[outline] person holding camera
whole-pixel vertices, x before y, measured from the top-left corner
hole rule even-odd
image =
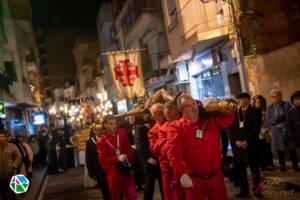
[[[100,164],[106,173],[110,192],[110,196],[111,200],[121,200],[123,195],[127,200],[137,200],[137,196],[133,174],[132,176],[131,162],[133,159],[133,151],[128,140],[128,132],[124,129],[118,128],[117,121],[113,116],[109,115],[104,118],[104,124],[106,131],[97,141],[97,150]]]

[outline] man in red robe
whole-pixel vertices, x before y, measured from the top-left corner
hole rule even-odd
[[[104,170],[107,174],[108,183],[109,187],[111,200],[120,200],[123,194],[127,200],[137,200],[137,195],[133,176],[126,166],[130,165],[129,161],[133,159],[133,152],[128,140],[128,132],[124,129],[118,129],[117,123],[116,119],[113,119],[112,116],[106,116],[104,121],[104,125],[107,131],[98,139],[97,144],[97,150],[99,157],[100,163]],[[125,170],[121,170],[121,166],[125,166]]]
[[[167,140],[167,133],[169,126],[172,121],[177,120],[181,117],[181,114],[176,105],[174,102],[167,102],[165,105],[164,110],[164,114],[166,118],[168,121],[165,123],[163,125],[160,129],[158,136],[159,140],[158,141],[160,150],[159,159],[160,167],[162,176],[163,188],[164,196],[164,200],[177,200],[182,199],[177,195],[176,186],[176,180],[173,172],[169,164],[169,162],[167,156],[168,149]]]
[[[208,199],[213,200],[227,200],[227,194],[224,180],[224,176],[221,170],[220,129],[229,127],[234,122],[234,114],[232,113],[223,114],[219,113],[211,113],[206,116],[199,116],[199,110],[198,106],[193,98],[187,94],[183,94],[178,98],[177,105],[184,117],[170,124],[168,130],[168,159],[177,179],[180,181],[180,184],[184,191],[185,198],[189,200],[204,200]]]

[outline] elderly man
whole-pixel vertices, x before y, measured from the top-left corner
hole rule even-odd
[[[281,169],[282,172],[286,170],[285,161],[285,148],[287,148],[289,152],[292,163],[295,170],[298,170],[297,152],[296,151],[295,145],[293,141],[287,140],[287,134],[285,130],[286,120],[288,112],[292,107],[290,103],[282,100],[282,94],[280,90],[275,89],[271,91],[271,95],[273,102],[272,104],[268,106],[267,113],[267,121],[268,123],[271,127],[272,139],[272,143],[273,149],[277,150],[278,157]]]
[[[133,152],[128,140],[128,133],[123,129],[119,129],[117,123],[116,119],[111,116],[106,116],[104,120],[104,125],[107,131],[98,139],[97,144],[97,150],[99,157],[100,164],[103,168],[106,173],[110,192],[110,200],[118,200],[122,199],[123,194],[127,200],[136,200],[137,196],[135,186],[134,179],[132,175],[129,170],[130,162],[128,161],[133,160]]]
[[[168,156],[171,166],[184,191],[185,199],[196,200],[204,200],[208,199],[213,200],[224,200],[228,198],[224,181],[224,176],[221,170],[222,165],[221,162],[220,129],[229,127],[233,122],[235,117],[233,113],[224,114],[218,113],[212,113],[206,116],[199,116],[199,109],[194,99],[190,96],[186,94],[182,94],[177,101],[177,105],[183,115],[181,119],[170,124],[168,132],[168,146],[169,144]]]
[[[7,142],[6,134],[4,130],[0,130],[0,195],[1,199],[6,200],[14,200],[15,196],[12,190],[11,190],[9,186],[11,177],[15,175],[17,167],[21,164],[22,158],[21,154],[16,145]]]

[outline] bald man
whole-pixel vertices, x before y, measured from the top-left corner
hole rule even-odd
[[[190,95],[184,94],[177,99],[177,106],[184,116],[180,119],[169,125],[167,138],[168,148],[168,159],[177,179],[179,181],[184,193],[185,199],[190,200],[204,200],[208,199],[213,200],[227,200],[227,194],[224,180],[224,176],[221,170],[220,129],[229,127],[234,121],[234,113],[229,113],[225,114],[221,113],[209,113],[208,116],[199,115],[199,109],[195,100]]]
[[[151,105],[150,111],[153,117],[156,121],[155,125],[150,129],[148,133],[149,145],[151,156],[147,160],[146,184],[146,187],[144,195],[144,200],[152,200],[153,198],[154,187],[155,183],[155,179],[157,179],[159,183],[159,186],[161,194],[161,198],[163,199],[163,189],[161,176],[160,165],[159,167],[158,157],[160,153],[159,144],[159,132],[163,124],[167,121],[164,115],[164,105],[159,103],[158,103]]]

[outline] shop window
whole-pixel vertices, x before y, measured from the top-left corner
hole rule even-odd
[[[213,97],[219,99],[223,99],[225,96],[225,87],[224,89],[223,79],[221,71],[219,67],[213,67],[208,70],[199,74],[196,78],[199,97],[201,99],[203,99],[209,97]]]

